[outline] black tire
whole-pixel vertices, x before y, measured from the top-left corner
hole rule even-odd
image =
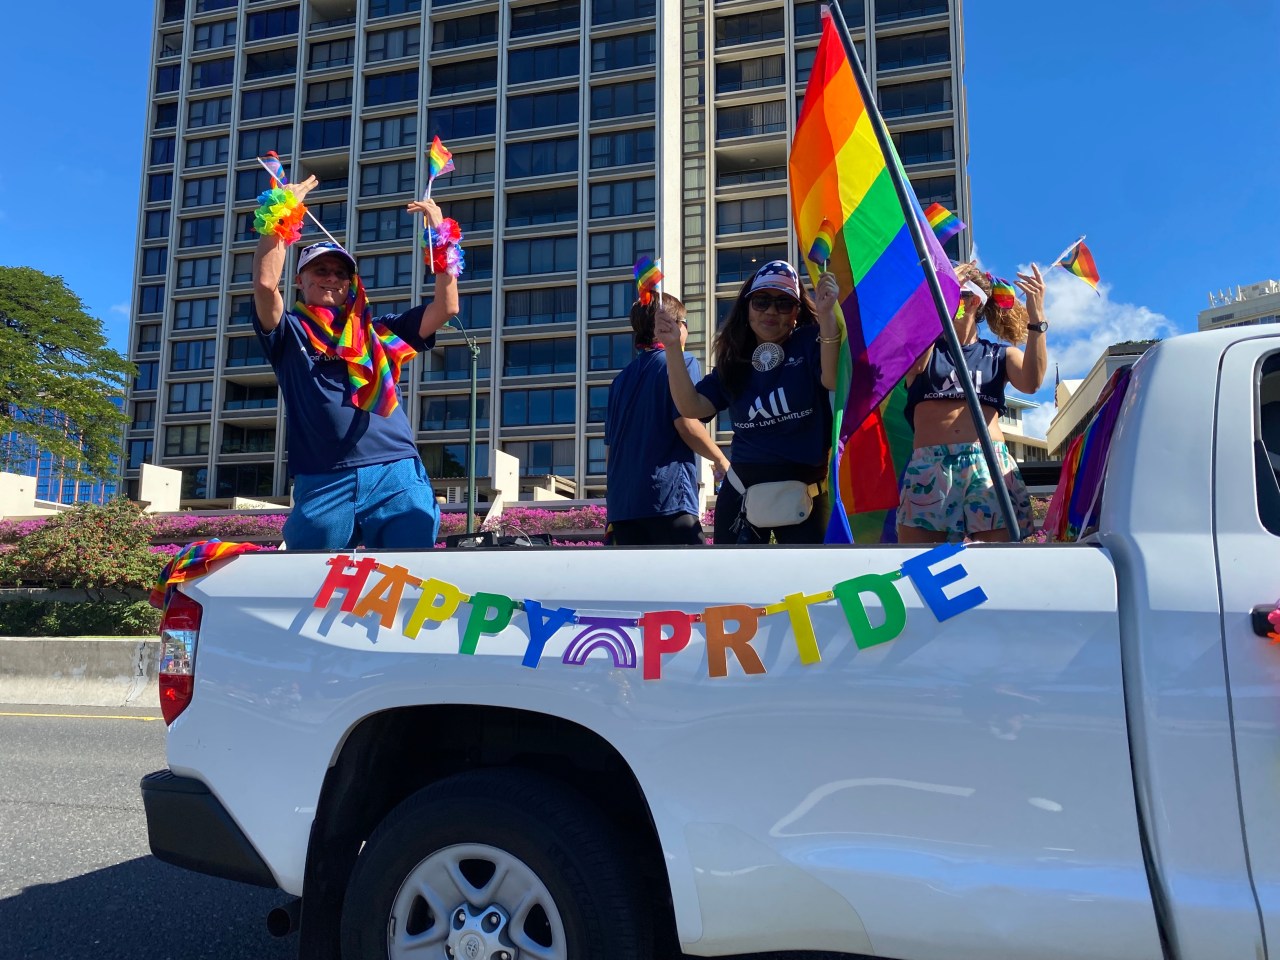
[[[342,960],[387,960],[390,955],[390,918],[405,881],[434,858],[447,858],[457,845],[483,845],[514,857],[528,867],[550,895],[563,932],[563,956],[570,960],[654,960],[653,924],[623,841],[597,808],[567,786],[538,774],[516,769],[488,769],[459,774],[424,787],[397,806],[374,831],[357,860],[344,898],[341,926]],[[401,910],[406,935],[411,922],[429,932],[442,930],[433,924],[447,923],[419,897],[412,911]],[[545,924],[547,939],[554,938],[553,924]],[[437,955],[428,949],[423,958]]]

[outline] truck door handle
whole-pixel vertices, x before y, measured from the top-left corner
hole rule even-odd
[[[1275,604],[1255,606],[1251,612],[1252,626],[1256,635],[1263,637],[1268,637],[1277,632],[1277,628],[1272,625],[1269,617],[1277,608]]]

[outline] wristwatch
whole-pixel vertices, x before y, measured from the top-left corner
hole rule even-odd
[[[1045,333],[1047,330],[1049,325],[1047,321],[1041,321],[1037,322],[1029,322],[1026,328],[1030,331],[1035,331],[1041,333]]]

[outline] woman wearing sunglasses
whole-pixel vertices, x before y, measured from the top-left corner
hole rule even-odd
[[[839,331],[835,311],[839,288],[833,276],[825,273],[818,283],[815,302],[801,286],[795,269],[783,260],[768,262],[745,282],[714,343],[715,368],[695,385],[683,364],[667,364],[670,388],[680,415],[707,421],[728,408],[733,426],[729,477],[718,493],[714,530],[715,543],[780,543],[822,543],[830,508],[826,485],[832,421],[829,391],[834,388],[839,351]],[[793,480],[808,486],[813,508],[802,521],[764,526],[750,522],[743,510],[743,495],[738,488]],[[679,349],[678,322],[659,310],[655,334],[667,349]]]

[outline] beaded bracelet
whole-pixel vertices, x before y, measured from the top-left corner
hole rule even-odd
[[[446,218],[435,228],[425,227],[422,236],[422,242],[424,261],[431,269],[432,273],[444,273],[455,278],[460,277],[465,268],[465,255],[460,243],[462,239],[460,228],[456,221],[451,218]]]
[[[259,207],[254,211],[254,230],[262,236],[274,236],[283,241],[286,245],[290,245],[300,239],[302,221],[306,213],[306,207],[293,192],[280,187],[272,187],[258,196]]]
[[[819,334],[816,341],[822,344],[833,343],[839,343],[842,339],[840,335],[838,334],[832,337],[825,337]]]

